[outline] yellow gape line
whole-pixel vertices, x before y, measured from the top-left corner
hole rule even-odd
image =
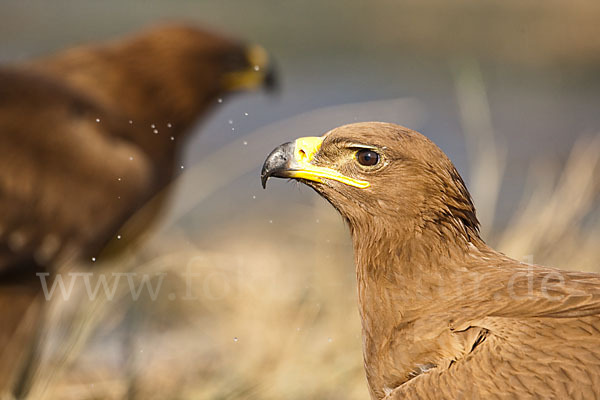
[[[355,179],[346,176],[333,169],[315,166],[311,163],[315,155],[319,150],[323,141],[324,137],[303,137],[295,140],[294,159],[294,168],[288,172],[288,177],[305,179],[317,182],[322,183],[322,178],[334,180],[351,186],[363,189],[370,186],[369,182]]]

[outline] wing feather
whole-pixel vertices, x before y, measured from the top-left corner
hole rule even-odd
[[[93,103],[67,88],[38,76],[20,71],[4,70],[0,72],[0,174],[0,271],[30,258],[45,263],[62,256],[88,254],[98,249],[107,239],[106,235],[123,223],[130,213],[147,197],[152,185],[153,170],[147,157],[135,144],[128,142],[115,132],[122,129],[116,121]]]

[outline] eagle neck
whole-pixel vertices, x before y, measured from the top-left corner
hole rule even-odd
[[[411,350],[414,331],[419,326],[418,321],[424,318],[436,318],[431,311],[437,308],[438,312],[446,312],[438,307],[456,286],[471,279],[469,275],[472,267],[471,255],[485,249],[485,245],[477,235],[469,238],[458,233],[443,235],[438,223],[435,227],[409,225],[406,221],[398,221],[392,225],[379,224],[372,219],[369,225],[351,225],[356,266],[358,303],[362,326],[363,344],[363,353],[369,385],[376,397],[383,397],[383,387],[401,383],[409,377],[416,365],[407,355]],[[422,362],[431,362],[427,354]],[[426,350],[436,352],[435,346]],[[394,372],[386,377],[390,370]],[[389,226],[398,227],[390,230]]]
[[[415,310],[429,307],[436,297],[442,296],[445,283],[462,279],[461,275],[469,273],[470,253],[485,248],[485,243],[476,235],[464,235],[456,230],[437,225],[432,229],[425,225],[417,227],[399,223],[393,225],[401,228],[391,229],[387,225],[374,223],[367,226],[351,226],[353,241],[361,314],[385,315],[392,320],[397,320],[408,310]]]

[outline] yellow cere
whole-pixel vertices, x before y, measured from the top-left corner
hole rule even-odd
[[[323,141],[323,137],[303,137],[295,140],[295,155],[296,161],[300,162],[304,161],[307,162],[311,162],[314,156],[320,148]]]
[[[369,182],[355,179],[346,176],[333,169],[316,166],[311,163],[315,155],[319,150],[323,141],[324,137],[303,137],[296,140],[294,154],[295,162],[299,167],[288,172],[290,177],[310,180],[321,183],[323,178],[334,180],[358,188],[366,188],[370,186]]]

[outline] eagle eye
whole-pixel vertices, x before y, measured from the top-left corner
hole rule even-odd
[[[365,166],[374,166],[379,163],[380,157],[378,153],[370,149],[362,149],[356,152],[356,159],[360,165]]]

